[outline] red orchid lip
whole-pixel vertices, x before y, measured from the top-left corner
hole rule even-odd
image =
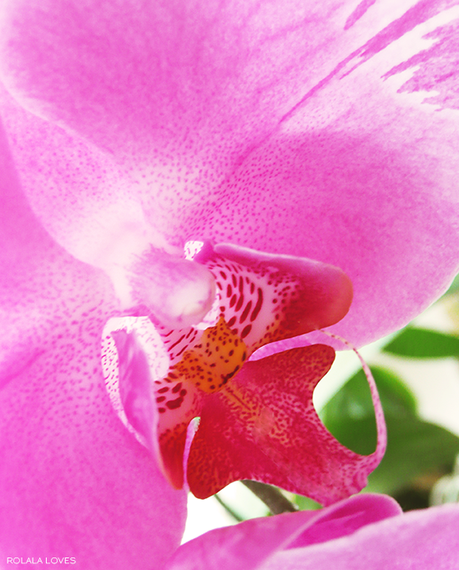
[[[369,457],[360,456],[343,447],[325,430],[313,408],[311,392],[331,366],[335,353],[330,346],[317,344],[288,350],[250,361],[250,357],[260,346],[285,340],[335,322],[347,312],[352,294],[349,280],[339,269],[313,261],[285,256],[270,255],[228,244],[213,245],[209,242],[201,242],[201,246],[189,262],[201,264],[213,275],[217,292],[212,313],[205,327],[191,326],[175,329],[157,321],[157,315],[152,316],[157,339],[144,348],[134,329],[130,332],[123,330],[123,319],[117,326],[122,328],[111,333],[118,353],[118,371],[106,372],[109,393],[114,396],[114,406],[124,423],[156,457],[165,475],[174,487],[182,488],[185,470],[188,487],[198,498],[206,498],[231,482],[242,479],[258,479],[313,498],[327,504],[359,490],[365,485],[367,475],[377,464],[383,455],[385,443],[384,423],[376,390],[370,374],[369,379],[377,412],[379,434],[377,451]],[[198,415],[201,421],[189,448],[188,457],[184,458],[189,422]],[[168,367],[153,374],[148,362],[157,362],[161,353],[167,354]]]

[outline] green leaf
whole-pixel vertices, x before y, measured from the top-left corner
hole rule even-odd
[[[387,345],[382,349],[386,352],[406,357],[419,358],[434,358],[459,357],[459,337],[430,330],[407,327]]]
[[[456,435],[441,427],[421,420],[417,418],[399,417],[388,415],[386,419],[388,434],[388,444],[386,454],[378,467],[369,477],[367,491],[384,493],[392,495],[407,487],[418,477],[437,472],[449,472],[454,464],[455,458],[459,451],[459,439]]]
[[[447,470],[453,465],[455,457],[459,452],[459,438],[442,427],[423,421],[416,416],[416,404],[415,399],[402,380],[390,371],[380,367],[371,367],[376,381],[385,415],[388,435],[388,444],[386,454],[380,465],[369,477],[368,491],[394,494],[407,487],[419,476],[438,471]],[[376,432],[373,408],[366,379],[362,370],[350,379],[322,410],[321,417],[328,430],[342,443],[358,453],[368,454],[374,451],[376,444]]]
[[[351,449],[362,454],[369,454],[375,449],[376,441],[376,431],[373,406],[367,380],[363,371],[360,370],[334,395],[321,411],[320,416],[328,430],[342,443]],[[397,416],[416,416],[416,401],[414,396],[399,377],[385,368],[373,366],[371,370],[376,382],[384,411],[386,415],[390,413]],[[359,420],[367,420],[367,426],[363,432],[358,424]]]
[[[446,292],[445,295],[448,295],[459,292],[459,273],[454,279],[449,288]]]
[[[321,508],[323,508],[322,507],[319,503],[308,497],[307,497],[300,495],[294,495],[293,500],[300,510],[317,510]]]

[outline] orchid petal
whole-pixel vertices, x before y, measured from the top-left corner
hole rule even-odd
[[[225,565],[243,570],[327,570],[331,567],[343,570],[351,568],[356,570],[396,568],[444,568],[450,570],[457,568],[459,509],[457,505],[448,505],[401,514],[401,510],[392,498],[376,495],[360,495],[319,511],[294,513],[247,521],[238,525],[214,530],[180,547],[165,570],[217,570]]]
[[[370,456],[361,456],[344,447],[325,429],[313,407],[312,394],[316,384],[329,369],[334,359],[334,350],[327,345],[313,345],[276,354],[246,364],[230,384],[204,402],[199,428],[192,442],[189,455],[187,479],[191,490],[197,497],[204,498],[218,491],[230,482],[241,479],[254,479],[277,485],[287,490],[309,496],[323,504],[330,504],[360,490],[366,483],[366,477],[379,463],[385,448],[385,436],[380,430],[377,450]],[[376,400],[376,417],[381,415],[380,402]]]
[[[123,251],[128,245],[128,252],[143,250],[148,241],[156,241],[151,236],[145,234],[146,229],[141,208],[129,195],[128,187],[132,183],[122,170],[104,154],[54,125],[27,112],[18,105],[0,83],[0,110],[16,167],[20,175],[24,193],[31,208],[50,235],[77,258],[100,267],[107,258],[123,258],[127,254]],[[104,200],[100,200],[102,192],[106,192]],[[59,215],[50,217],[51,211]]]
[[[4,556],[14,553],[38,555],[42,557],[74,557],[83,567],[124,569],[130,567],[149,569],[154,559],[161,565],[179,542],[184,520],[184,494],[172,490],[147,452],[126,432],[113,413],[104,388],[100,355],[101,334],[105,321],[118,307],[110,283],[102,272],[75,260],[48,236],[31,211],[21,189],[3,133],[0,131],[0,191],[2,202],[0,213],[0,230],[2,239],[0,283],[2,315],[0,386],[1,427],[0,450],[0,550]],[[171,517],[164,519],[165,509],[172,509]]]
[[[115,194],[101,184],[95,194],[83,184],[72,187],[72,194],[83,194],[89,203],[109,204],[122,198],[140,205],[157,241],[181,245],[188,237],[204,237],[264,250],[316,259],[342,268],[354,283],[354,307],[336,330],[355,344],[363,344],[404,324],[444,290],[457,269],[457,227],[458,205],[455,177],[458,145],[454,96],[445,96],[443,77],[455,77],[456,44],[452,40],[456,23],[444,26],[443,4],[434,1],[417,3],[402,2],[388,10],[382,2],[359,4],[290,2],[279,10],[270,4],[261,7],[237,2],[162,5],[159,1],[136,9],[128,2],[90,3],[91,18],[86,17],[86,3],[5,2],[3,78],[10,91],[29,109],[77,133],[105,150],[105,161],[116,154],[126,182]],[[43,207],[43,219],[61,216],[59,242],[64,243],[75,227],[69,203],[59,214]],[[434,46],[404,60],[398,45],[416,46],[425,33]],[[18,138],[30,132],[30,118],[11,127]],[[424,98],[417,90],[427,87],[443,93],[438,98]],[[417,65],[416,80],[403,83],[401,74]],[[434,64],[441,52],[446,69],[439,78]],[[59,148],[42,149],[50,157]],[[43,160],[50,171],[54,160]],[[444,106],[441,114],[431,102]],[[17,149],[17,161],[26,152]]]
[[[322,6],[291,0],[280,7],[272,4],[261,6],[253,0],[215,3],[208,1],[191,3],[180,0],[137,3],[132,0],[112,2],[36,1],[4,2],[2,29],[2,75],[7,86],[28,107],[38,114],[66,126],[117,155],[149,152],[149,161],[161,156],[171,158],[169,152],[181,147],[180,160],[195,159],[193,149],[208,154],[211,138],[214,158],[218,145],[222,163],[226,163],[225,155],[243,144],[246,148],[261,140],[315,83],[338,64],[342,53],[351,53],[391,20],[385,15],[365,26],[355,26],[346,34],[344,28],[355,7],[332,1]]]
[[[249,520],[236,526],[217,529],[181,546],[167,566],[165,570],[217,570],[223,567],[245,570],[256,570],[267,559],[286,549],[326,542],[330,540],[355,533],[361,527],[386,519],[397,520],[392,518],[400,514],[401,510],[397,503],[389,497],[382,495],[360,495],[318,511],[307,511]]]
[[[153,560],[160,565],[179,544],[184,522],[185,494],[173,490],[160,472],[149,454],[124,429],[112,412],[104,391],[102,377],[94,372],[100,368],[100,357],[97,348],[97,329],[82,332],[75,327],[69,329],[60,343],[56,342],[53,350],[38,358],[4,388],[0,398],[2,407],[1,528],[0,550],[6,555],[11,552],[36,552],[43,556],[74,556],[81,565],[97,568],[111,567],[123,570],[128,567],[150,569]]]
[[[331,567],[341,570],[351,569],[362,570],[372,567],[376,570],[384,570],[388,568],[444,568],[450,570],[457,568],[457,554],[459,550],[459,539],[457,533],[457,526],[459,522],[459,510],[457,505],[447,505],[423,510],[412,511],[401,516],[395,517],[364,527],[351,536],[342,539],[316,545],[309,548],[299,548],[277,553],[267,563],[260,566],[260,570],[326,570]]]

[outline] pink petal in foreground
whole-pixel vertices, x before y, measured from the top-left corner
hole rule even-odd
[[[328,570],[332,568],[338,570],[369,570],[405,569],[428,570],[434,569],[453,570],[459,569],[459,535],[457,531],[459,524],[459,508],[456,504],[414,511],[364,527],[350,536],[304,548],[297,548],[276,553],[268,562],[259,566],[259,570]]]
[[[1,32],[2,52],[1,70],[5,83],[19,100],[38,114],[81,134],[98,146],[118,155],[130,154],[130,161],[146,160],[157,165],[186,163],[184,183],[188,181],[188,168],[197,168],[193,178],[200,178],[197,163],[211,157],[220,164],[218,170],[227,170],[229,156],[239,148],[245,151],[264,138],[309,89],[339,62],[343,53],[350,53],[380,28],[388,18],[380,18],[370,26],[356,26],[346,34],[344,27],[355,6],[331,0],[322,6],[300,0],[289,0],[281,4],[261,5],[254,0],[213,2],[205,0],[191,4],[183,0],[146,2],[140,8],[135,0],[112,2],[90,1],[84,5],[74,0],[16,0],[5,2]]]
[[[161,565],[179,543],[185,518],[185,494],[172,489],[159,470],[153,458],[125,429],[113,413],[106,394],[100,369],[99,328],[104,322],[91,305],[95,296],[93,289],[86,293],[93,316],[86,321],[86,326],[73,325],[62,329],[62,338],[53,344],[53,348],[24,368],[3,390],[0,397],[1,414],[0,523],[0,552],[4,555],[75,556],[81,568],[124,570],[128,568],[150,570],[153,564]]]
[[[344,570],[432,569],[455,570],[459,568],[459,537],[457,530],[459,523],[459,505],[448,505],[402,514],[400,508],[392,498],[382,495],[360,495],[319,511],[294,513],[250,520],[235,526],[217,529],[181,546],[167,566],[165,570],[219,570],[223,568],[236,568],[240,570]]]
[[[33,215],[24,197],[3,134],[0,130],[0,232],[2,240],[0,282],[1,331],[0,344],[0,553],[4,563],[7,556],[75,557],[79,567],[97,570],[132,568],[150,570],[154,563],[161,565],[179,542],[185,518],[185,495],[170,488],[150,455],[123,428],[114,414],[105,391],[101,370],[100,345],[103,325],[117,307],[109,281],[102,272],[75,260],[49,237]]]
[[[219,570],[223,569],[254,570],[264,567],[263,562],[285,549],[302,547],[306,559],[308,551],[304,547],[312,544],[326,543],[336,538],[352,535],[360,528],[390,518],[395,517],[401,513],[401,509],[392,498],[382,495],[359,495],[318,511],[305,511],[250,520],[231,527],[221,528],[207,533],[181,546],[164,570]],[[324,565],[324,570],[330,569]]]
[[[334,349],[325,345],[313,345],[279,353],[256,361],[246,363],[240,372],[225,389],[207,398],[204,403],[199,427],[191,445],[188,463],[187,479],[191,490],[197,497],[204,498],[218,491],[230,482],[242,479],[253,479],[277,485],[287,490],[309,496],[323,504],[330,504],[362,489],[366,483],[367,475],[377,466],[383,455],[386,443],[384,425],[380,404],[373,386],[372,391],[378,425],[378,443],[376,451],[368,456],[361,456],[344,447],[325,429],[313,407],[312,394],[316,384],[330,368],[334,358]]]

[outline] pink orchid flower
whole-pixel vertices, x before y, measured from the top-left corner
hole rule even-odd
[[[451,570],[458,568],[459,542],[457,527],[459,520],[459,508],[456,504],[402,514],[400,507],[392,498],[382,495],[363,494],[353,497],[318,511],[306,511],[250,520],[232,527],[221,528],[207,533],[181,546],[166,566],[166,570],[215,570],[235,568],[242,570],[327,570],[332,567],[341,570],[357,570],[397,568],[413,568],[425,570],[432,568]]]
[[[163,474],[177,487],[181,486],[186,424],[199,408],[203,421],[190,447],[187,476],[197,495],[204,496],[230,480],[249,475],[304,491],[327,503],[360,489],[375,460],[346,453],[320,426],[311,405],[312,388],[332,363],[332,348],[318,344],[316,329],[327,327],[356,344],[363,344],[405,324],[445,289],[458,267],[457,146],[453,17],[434,1],[387,7],[384,3],[242,2],[92,2],[15,0],[2,2],[0,35],[1,113],[4,126],[1,141],[1,288],[2,330],[0,367],[2,384],[1,553],[76,556],[85,568],[161,567],[180,540],[184,519],[184,492],[172,489]],[[134,438],[116,417],[104,384],[100,351],[101,335],[111,318],[150,316],[172,368],[154,377],[138,337],[122,327],[113,333],[119,357],[117,393]],[[205,390],[188,363],[205,359],[209,334],[213,336],[208,364],[216,364],[217,375],[204,370]],[[194,260],[183,259],[183,246],[193,240],[214,240],[215,253],[198,253]],[[290,343],[269,357],[249,360],[250,353],[271,340]],[[237,354],[218,359],[222,334]],[[218,320],[200,329],[217,298]],[[157,388],[152,401],[150,380]]]

